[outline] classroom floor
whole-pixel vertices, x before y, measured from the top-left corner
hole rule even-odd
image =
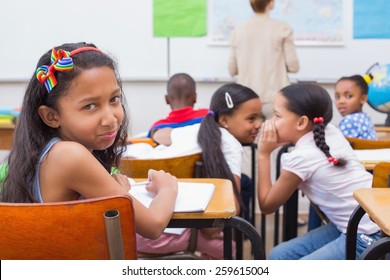
[[[268,256],[269,251],[273,248],[274,244],[274,214],[270,214],[272,215],[267,215],[266,222],[266,239],[265,237],[266,245],[266,256]],[[244,240],[243,249],[243,259],[246,260],[252,260],[253,258],[252,254],[251,253],[251,248],[250,241],[248,240]],[[298,235],[301,235],[307,232],[307,225],[303,225],[305,226],[299,226],[298,229]],[[256,227],[259,232],[260,228],[260,222],[261,216],[260,214],[256,214]],[[280,233],[279,242],[282,240],[282,235],[281,231],[282,227],[281,221],[282,223],[282,215],[279,220],[280,221],[279,230]],[[301,220],[307,221],[307,215],[298,215]]]

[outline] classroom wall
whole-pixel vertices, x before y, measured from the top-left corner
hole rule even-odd
[[[229,46],[211,44],[210,36],[169,38],[153,37],[153,0],[82,0],[66,0],[66,6],[60,1],[42,0],[27,1],[21,0],[12,1],[2,1],[0,12],[0,62],[7,67],[0,67],[0,81],[24,81],[31,77],[39,56],[53,46],[66,42],[75,42],[82,41],[95,43],[98,47],[114,56],[118,62],[121,75],[126,80],[161,80],[177,72],[188,72],[198,80],[209,81],[223,81],[229,78],[227,67],[229,52]],[[353,0],[337,0],[343,2],[344,42],[341,46],[297,46],[297,51],[301,66],[300,72],[290,76],[294,81],[307,80],[325,83],[333,82],[343,75],[362,74],[374,63],[390,63],[390,41],[386,39],[353,39]],[[211,12],[211,3],[224,0],[208,0],[208,23],[219,14]],[[249,1],[242,0],[229,1],[225,3],[239,3],[243,1],[243,5],[248,5]],[[233,15],[239,10],[227,11]],[[281,5],[282,1],[277,0],[275,5]]]

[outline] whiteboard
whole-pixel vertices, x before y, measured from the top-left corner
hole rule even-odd
[[[64,1],[42,0],[9,0],[1,2],[0,15],[0,60],[1,64],[0,71],[0,80],[28,80],[35,71],[36,65],[41,55],[48,50],[57,45],[70,42],[83,42],[93,43],[101,49],[114,57],[118,63],[120,73],[123,79],[145,78],[150,79],[167,78],[167,40],[163,38],[153,38],[152,22],[152,0],[68,0]]]
[[[226,81],[230,79],[227,68],[230,47],[211,44],[209,36],[188,38],[170,38],[168,48],[168,39],[153,37],[153,0],[69,0],[65,1],[39,0],[9,0],[1,2],[0,15],[0,81],[28,80],[35,71],[37,61],[42,54],[53,46],[68,42],[77,42],[82,41],[95,43],[99,48],[115,57],[118,63],[121,76],[125,80],[165,80],[168,76],[178,72],[187,72],[197,80],[212,81]],[[352,29],[353,0],[344,0],[345,39],[343,46],[296,46],[301,67],[299,73],[290,75],[292,80],[304,80],[324,82],[334,81],[343,75],[362,74],[374,63],[390,63],[390,40],[381,39],[352,39]]]
[[[290,78],[295,81],[302,80],[302,81],[333,82],[342,76],[357,74],[364,74],[367,69],[376,62],[383,63],[390,63],[390,40],[382,39],[353,39],[353,0],[344,0],[343,12],[344,26],[344,42],[340,45],[297,45],[296,48],[300,64],[300,71],[295,74],[290,74]],[[229,55],[230,50],[228,46],[212,44],[210,38],[206,37],[199,38],[170,38],[170,50],[171,56],[169,60],[171,73],[182,72],[187,72],[199,80],[218,80],[222,81],[230,79],[227,68]]]

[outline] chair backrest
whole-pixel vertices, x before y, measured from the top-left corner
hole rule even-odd
[[[203,169],[201,159],[201,152],[196,154],[188,155],[184,156],[160,159],[144,159],[126,158],[122,158],[119,168],[121,173],[133,178],[147,178],[149,169],[162,170],[170,173],[178,178],[196,178],[203,177],[201,173]]]
[[[13,136],[14,130],[14,125],[1,125],[0,123],[0,150],[10,150],[12,147]]]
[[[390,187],[390,162],[381,162],[377,164],[376,165],[373,172],[373,180],[372,187],[375,188],[383,188]]]
[[[87,259],[110,259],[116,258],[133,259],[137,258],[133,207],[131,198],[127,196],[114,196],[94,199],[53,203],[0,203],[0,226],[1,230],[0,237],[0,259],[72,259],[76,260]],[[110,214],[119,212],[119,218]],[[123,241],[123,248],[121,242],[121,237]]]
[[[369,140],[365,139],[353,138],[346,137],[346,138],[349,142],[351,144],[352,148],[357,150],[372,149],[381,149],[390,148],[390,140]]]

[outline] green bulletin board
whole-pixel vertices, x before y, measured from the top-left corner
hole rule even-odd
[[[206,12],[207,0],[153,0],[153,28],[154,36],[159,37],[183,37],[206,36]]]

